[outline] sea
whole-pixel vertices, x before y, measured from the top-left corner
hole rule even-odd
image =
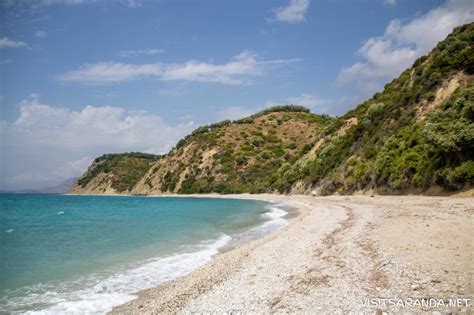
[[[287,224],[285,217],[290,210],[283,205],[261,201],[220,198],[141,197],[135,196],[93,196],[26,194],[0,194],[0,313],[55,314],[59,313],[80,314],[104,314],[116,306],[134,299],[136,292],[187,274],[207,262],[224,247],[232,247],[262,236]]]

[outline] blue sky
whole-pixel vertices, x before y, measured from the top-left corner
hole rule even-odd
[[[210,1],[172,0],[6,0],[1,3],[0,56],[1,84],[0,88],[1,124],[1,189],[33,188],[51,184],[81,173],[95,156],[108,152],[143,151],[158,153],[167,152],[178,139],[199,125],[227,118],[237,118],[276,104],[294,103],[308,106],[313,112],[338,115],[370,96],[412,63],[419,56],[429,51],[456,26],[474,20],[473,2],[462,0],[441,1],[437,0],[276,0],[272,1],[236,0]]]

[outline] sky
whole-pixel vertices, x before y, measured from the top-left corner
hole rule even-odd
[[[340,115],[372,95],[413,63],[415,59],[428,52],[456,26],[474,21],[474,4],[469,0],[153,0],[1,0],[0,8],[0,190],[9,190],[45,187],[79,175],[85,170],[94,158],[104,153],[139,151],[159,154],[168,152],[178,140],[200,125],[227,119],[237,119],[276,104],[297,104],[307,106],[314,113]]]

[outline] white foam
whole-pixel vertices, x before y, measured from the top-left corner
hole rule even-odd
[[[274,206],[270,206],[270,211],[263,214],[262,216],[263,216],[270,219],[271,220],[265,222],[256,229],[258,229],[269,232],[277,229],[288,224],[287,220],[283,218],[289,213],[285,211],[278,207],[280,205],[276,205]]]
[[[9,233],[11,233],[15,230],[13,229],[9,229],[4,232],[11,234]]]
[[[285,221],[285,222],[287,221],[283,219],[282,218],[289,213],[276,206],[270,206],[270,211],[263,214],[261,215],[270,218],[272,221],[281,219]]]
[[[58,215],[60,215],[64,214],[64,211],[61,211],[57,212]]]
[[[151,259],[140,265],[132,268],[120,270],[111,274],[95,274],[83,279],[66,282],[41,284],[22,289],[16,297],[8,299],[6,303],[7,308],[0,307],[0,312],[13,313],[23,312],[27,309],[33,309],[26,314],[56,314],[60,313],[77,314],[105,314],[115,306],[128,302],[136,298],[135,292],[152,287],[164,282],[187,274],[210,260],[213,255],[217,254],[219,249],[229,243],[232,238],[224,233],[219,239],[203,241],[192,250],[166,257],[159,257]],[[283,217],[288,213],[281,209],[277,203],[268,206],[269,211],[261,215],[267,220],[260,225],[240,234],[234,236],[242,242],[260,237],[289,224]]]
[[[262,214],[262,217],[267,220],[260,225],[250,229],[235,236],[234,244],[241,244],[251,240],[256,239],[276,230],[288,224],[287,220],[283,218],[288,214],[288,213],[280,208],[280,204],[274,204],[266,207],[270,210]]]
[[[215,240],[204,241],[196,247],[194,252],[179,253],[171,256],[151,259],[143,264],[130,269],[122,270],[109,275],[96,274],[89,277],[72,282],[54,283],[46,285],[38,285],[27,289],[29,294],[25,296],[9,299],[7,303],[7,312],[30,309],[35,305],[43,305],[45,306],[25,313],[32,314],[56,314],[60,313],[77,314],[103,314],[109,311],[115,306],[128,302],[136,298],[135,292],[152,287],[171,279],[185,275],[210,260],[212,256],[218,253],[218,249],[224,246],[231,240],[230,236],[223,234],[219,239]]]

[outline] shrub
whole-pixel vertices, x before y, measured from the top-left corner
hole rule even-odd
[[[461,188],[466,184],[470,185],[474,185],[474,161],[471,160],[464,163],[448,172],[446,177],[449,183],[450,187],[455,188]]]
[[[246,158],[241,156],[237,156],[235,160],[237,164],[237,165],[242,166],[240,165],[245,165],[247,163],[247,159]]]

